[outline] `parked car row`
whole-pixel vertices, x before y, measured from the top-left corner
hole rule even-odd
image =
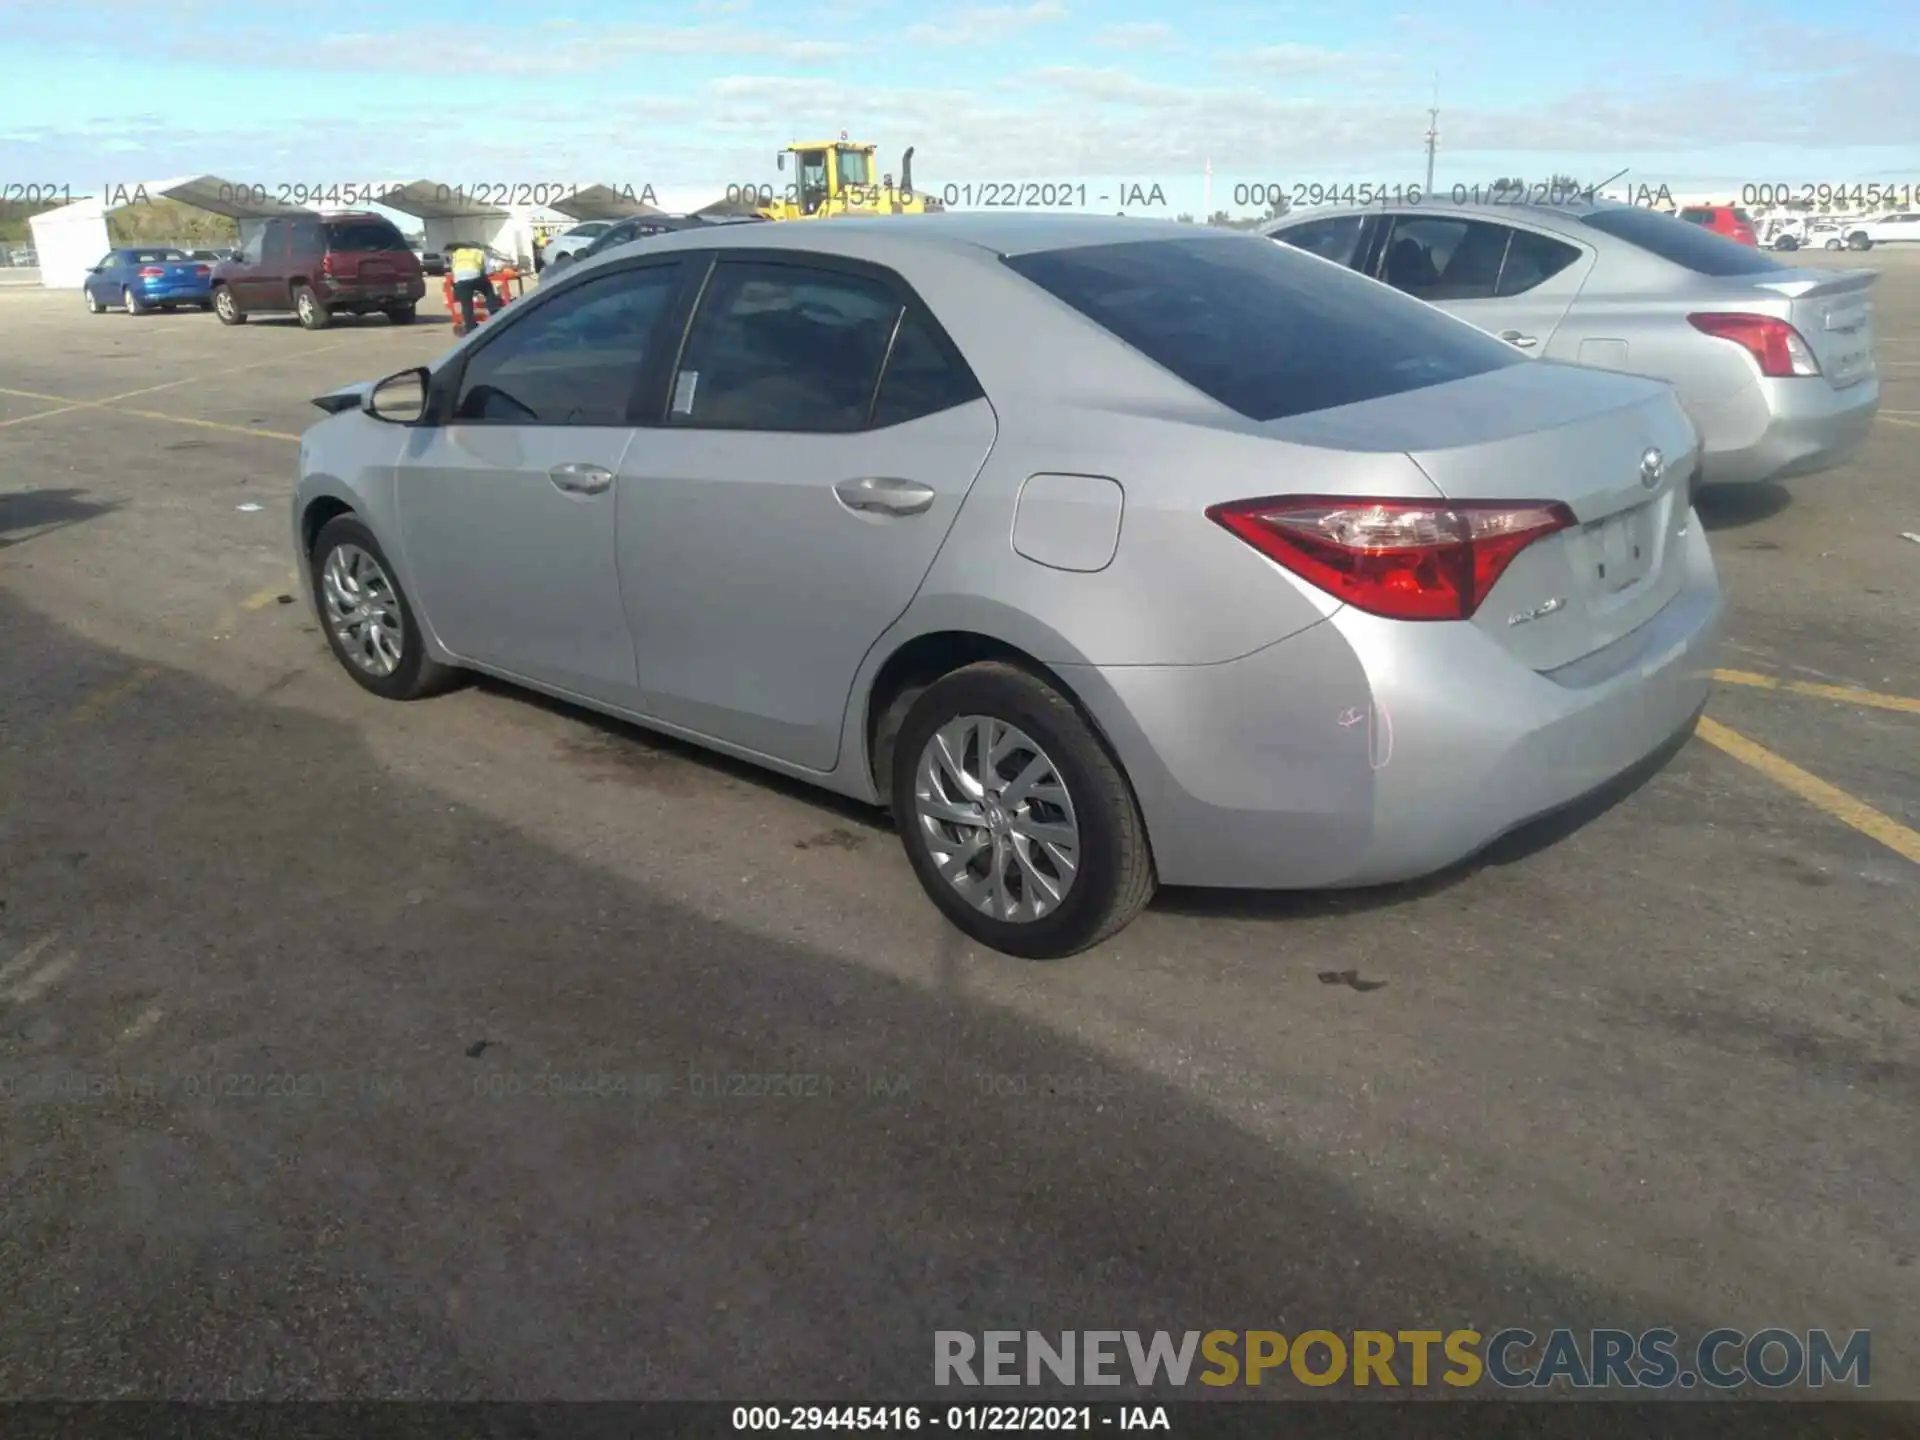
[[[891,809],[911,866],[935,905],[971,939],[1018,956],[1068,955],[1123,928],[1160,884],[1266,888],[1369,886],[1452,866],[1513,828],[1650,765],[1686,736],[1705,701],[1723,601],[1692,495],[1700,481],[1825,469],[1856,443],[1877,403],[1869,276],[1804,272],[1670,216],[1595,207],[1321,213],[1262,236],[1129,219],[976,213],[805,226],[683,227],[586,256],[429,366],[319,396],[290,519],[307,590],[339,663],[373,695],[414,700],[482,671]]]

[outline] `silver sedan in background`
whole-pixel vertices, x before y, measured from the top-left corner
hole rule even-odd
[[[1704,701],[1722,601],[1706,539],[1689,503],[1696,436],[1668,386],[1641,378],[1534,361],[1464,324],[1314,257],[1241,233],[1138,220],[984,214],[694,229],[634,242],[542,286],[432,366],[318,398],[330,415],[304,435],[291,531],[309,594],[340,664],[368,692],[399,701],[429,694],[467,669],[497,675],[892,810],[912,868],[937,906],[975,940],[1019,956],[1063,956],[1112,935],[1165,883],[1230,887],[1324,887],[1402,880],[1456,863],[1513,827],[1618,779],[1687,733]]]
[[[1560,205],[1417,205],[1317,211],[1276,221],[1263,234],[1343,264],[1467,320],[1532,355],[1660,378],[1673,384],[1703,440],[1703,484],[1752,483],[1814,474],[1844,463],[1864,442],[1880,403],[1871,294],[1875,271],[1793,268],[1758,250],[1650,209],[1603,202]]]

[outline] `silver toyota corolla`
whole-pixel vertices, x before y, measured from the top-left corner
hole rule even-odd
[[[1531,354],[1671,381],[1703,438],[1705,484],[1750,483],[1812,474],[1839,466],[1863,444],[1880,403],[1871,300],[1875,271],[1791,268],[1750,247],[1653,210],[1617,204],[1575,202],[1561,205],[1422,205],[1317,211],[1273,223],[1264,233],[1348,266],[1459,316]]]
[[[1334,887],[1400,880],[1438,870],[1631,769],[1688,730],[1705,699],[1721,600],[1707,541],[1689,506],[1697,440],[1668,385],[1524,357],[1507,344],[1335,265],[1251,235],[1116,218],[958,215],[686,232],[611,251],[504,311],[436,364],[320,398],[330,417],[305,434],[292,522],[298,555],[335,654],[362,687],[393,700],[424,696],[466,669],[504,677],[891,808],[915,873],[951,921],[985,945],[1036,958],[1071,953],[1118,931],[1163,883],[1229,887]]]

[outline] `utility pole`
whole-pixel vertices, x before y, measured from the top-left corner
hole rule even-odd
[[[1436,72],[1434,83],[1434,104],[1429,110],[1430,122],[1426,137],[1426,150],[1427,160],[1425,196],[1431,197],[1433,191],[1435,164],[1439,134],[1437,126],[1438,113],[1438,80]]]

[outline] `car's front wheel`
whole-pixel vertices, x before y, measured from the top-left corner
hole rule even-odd
[[[244,324],[247,317],[240,308],[230,288],[222,284],[214,292],[212,307],[222,323],[226,325],[237,325]]]
[[[1856,232],[1849,236],[1848,243],[1850,248],[1856,251],[1866,251],[1872,248],[1873,242],[1869,236],[1863,232]]]
[[[393,577],[393,568],[372,533],[357,517],[342,515],[325,524],[314,544],[311,568],[315,602],[330,645],[340,663],[363,688],[383,698],[403,701],[421,698],[449,687],[459,673],[427,656],[422,633],[408,599]]]
[[[1004,953],[1035,959],[1064,957],[1094,946],[1126,926],[1150,899],[1157,883],[1143,818],[1124,772],[1074,703],[1044,679],[1011,663],[983,662],[966,666],[932,683],[912,702],[891,745],[891,797],[894,819],[916,876],[945,916],[974,940]]]
[[[1828,239],[1825,243],[1825,248],[1831,251],[1842,250],[1845,246],[1845,242],[1840,238],[1836,236]]]

